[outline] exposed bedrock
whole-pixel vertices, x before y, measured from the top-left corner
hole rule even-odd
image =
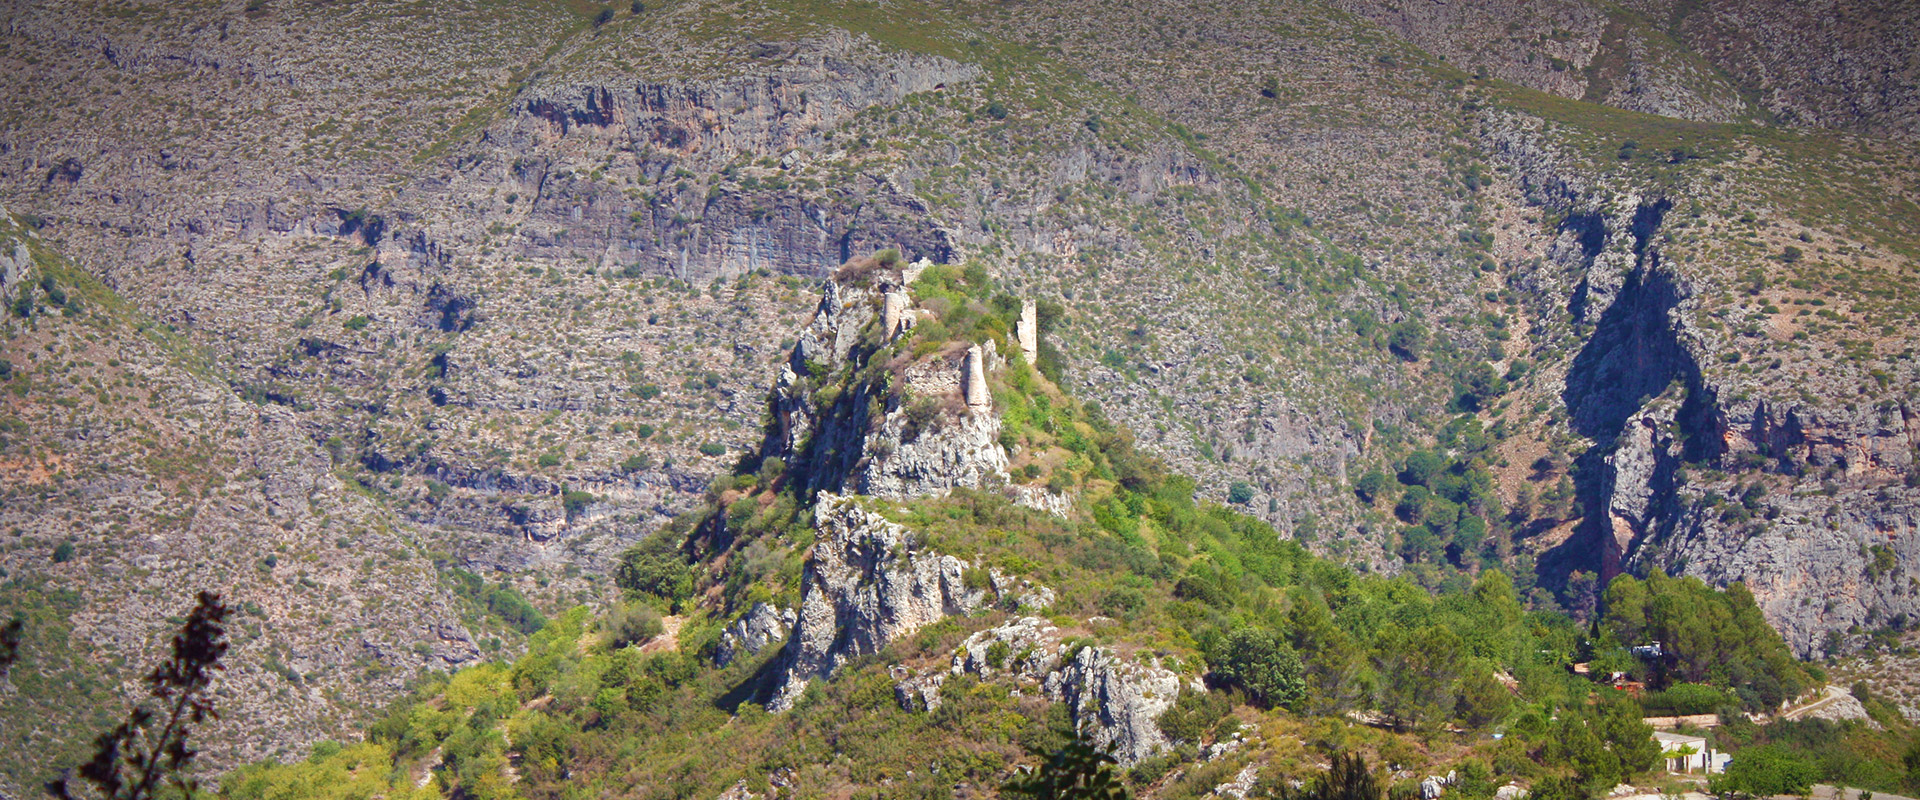
[[[1730,365],[1739,344],[1727,326],[1702,326],[1701,298],[1720,292],[1726,277],[1662,257],[1663,227],[1675,199],[1604,192],[1535,143],[1522,128],[1490,124],[1494,148],[1516,168],[1529,200],[1563,215],[1559,234],[1542,266],[1516,280],[1548,310],[1557,296],[1576,325],[1592,326],[1564,373],[1563,397],[1572,429],[1595,443],[1576,460],[1577,488],[1585,514],[1574,536],[1542,556],[1547,580],[1563,582],[1574,571],[1596,572],[1601,587],[1616,574],[1660,569],[1722,584],[1744,581],[1772,622],[1802,655],[1820,655],[1860,632],[1920,615],[1920,535],[1920,493],[1911,484],[1920,424],[1906,399],[1839,371],[1786,392]],[[1592,598],[1568,598],[1591,608]]]

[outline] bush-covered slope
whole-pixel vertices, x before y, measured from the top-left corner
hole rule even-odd
[[[1884,645],[1920,619],[1915,356],[1916,196],[1908,3],[1873,3],[1802,32],[1806,4],[1768,0],[1434,4],[1417,8],[1358,0],[910,1],[674,0],[633,4],[496,0],[146,4],[92,0],[10,8],[0,45],[0,193],[45,254],[70,256],[53,286],[87,310],[70,316],[39,279],[7,283],[9,380],[4,521],[7,577],[79,601],[70,636],[99,676],[139,659],[185,580],[256,603],[232,688],[267,721],[210,739],[209,760],[226,765],[339,732],[427,670],[515,653],[540,612],[604,604],[621,551],[693,508],[765,436],[762,399],[824,277],[857,254],[889,248],[935,261],[951,335],[986,344],[998,424],[919,440],[921,425],[956,410],[909,401],[876,439],[895,466],[878,472],[830,445],[813,454],[847,469],[805,468],[819,488],[961,486],[1060,511],[1124,528],[1148,512],[1128,506],[1119,461],[1100,455],[1101,418],[1192,482],[1193,495],[1266,522],[1317,556],[1456,593],[1489,566],[1508,573],[1526,606],[1595,617],[1607,581],[1661,571],[1746,588],[1801,657]],[[930,334],[848,382],[796,364],[789,394],[850,434],[883,417],[852,401],[952,367],[967,345]],[[1000,293],[1033,302],[1051,335],[1037,390],[995,359],[1017,359]],[[966,476],[933,469],[951,455],[996,453]],[[128,327],[100,329],[92,298],[111,295]],[[769,605],[742,641],[791,624]],[[764,500],[734,475],[726,506]],[[37,636],[70,638],[50,616]]]
[[[967,405],[966,380],[932,384],[924,375],[974,343],[1019,349],[1020,301],[1002,296],[983,272],[911,269],[887,256],[843,268],[792,360],[818,377],[798,395],[783,381],[774,399],[811,398],[813,421],[798,438],[778,436],[711,488],[706,506],[624,555],[618,577],[628,599],[667,615],[672,631],[636,643],[626,629],[631,612],[597,619],[581,607],[553,619],[517,661],[473,668],[429,684],[369,729],[367,744],[325,747],[303,765],[248,767],[224,779],[224,795],[269,800],[333,795],[346,786],[426,787],[431,793],[481,797],[668,796],[993,796],[1014,767],[1084,731],[1117,750],[1135,789],[1165,797],[1191,797],[1237,781],[1242,791],[1311,776],[1328,750],[1355,751],[1414,774],[1458,772],[1457,795],[1488,798],[1501,782],[1568,778],[1585,793],[1643,777],[1657,755],[1638,701],[1572,672],[1573,661],[1622,659],[1612,648],[1666,635],[1666,657],[1644,666],[1651,688],[1692,680],[1724,693],[1722,706],[1766,709],[1812,680],[1740,590],[1722,594],[1693,581],[1616,582],[1609,615],[1596,637],[1556,611],[1527,611],[1508,576],[1491,569],[1432,592],[1405,578],[1365,574],[1317,557],[1261,520],[1193,497],[1193,483],[1133,447],[1129,434],[1017,357],[988,369],[991,406]],[[999,481],[885,497],[835,495],[809,469],[898,468],[870,445],[905,417],[919,416],[917,440],[965,434],[976,417],[996,416],[1011,468]],[[744,632],[769,609],[798,608],[789,639],[753,642]],[[1071,500],[1064,511],[1022,507],[1018,481],[1050,485]],[[833,648],[827,674],[804,673],[810,638]],[[907,293],[911,325],[886,327],[890,293]],[[832,423],[851,396],[865,426],[850,435]],[[821,459],[829,438],[858,457]],[[846,350],[814,351],[807,342],[841,341]],[[1675,605],[1694,611],[1699,624],[1673,618]]]

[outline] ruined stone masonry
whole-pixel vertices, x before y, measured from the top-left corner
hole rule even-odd
[[[979,345],[973,345],[968,349],[964,383],[965,402],[970,412],[980,413],[990,411],[992,406],[991,399],[987,385],[983,352]]]
[[[1036,304],[1030,299],[1023,299],[1020,316],[1016,328],[1016,334],[1020,350],[1029,365],[1037,364],[1038,333]]]

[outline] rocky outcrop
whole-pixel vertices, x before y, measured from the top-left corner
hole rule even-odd
[[[1010,680],[1037,690],[1056,702],[1065,703],[1076,727],[1088,731],[1098,745],[1112,748],[1117,760],[1129,765],[1163,752],[1173,744],[1157,725],[1158,718],[1172,707],[1183,684],[1179,676],[1153,659],[1128,658],[1115,648],[1069,643],[1058,627],[1039,617],[1025,617],[971,634],[954,652],[950,670],[951,675],[970,674],[986,679]],[[914,674],[902,671],[896,674],[896,695],[908,710],[933,709],[939,706],[938,690],[947,677],[940,674]]]
[[[715,648],[714,659],[717,665],[724,667],[741,658],[756,655],[773,645],[784,643],[797,620],[795,609],[771,606],[757,601],[748,611],[725,628]]]
[[[1920,566],[1920,490],[1912,484],[1920,425],[1896,379],[1871,379],[1850,363],[1833,359],[1803,382],[1768,381],[1768,373],[1734,368],[1742,342],[1701,307],[1729,277],[1706,267],[1676,263],[1664,256],[1669,199],[1607,192],[1540,143],[1523,121],[1491,123],[1488,136],[1521,178],[1520,187],[1530,200],[1562,214],[1560,229],[1541,267],[1523,272],[1515,281],[1539,298],[1569,297],[1573,324],[1592,327],[1566,369],[1561,392],[1573,430],[1595,442],[1579,462],[1581,503],[1589,512],[1577,534],[1542,560],[1566,569],[1596,569],[1602,578],[1657,568],[1722,584],[1744,582],[1771,622],[1802,656],[1818,656],[1846,643],[1847,632],[1920,618],[1920,600],[1907,581]],[[1551,318],[1560,310],[1543,307],[1540,317]]]
[[[942,704],[941,690],[950,673],[944,672],[921,673],[905,666],[895,665],[890,671],[895,683],[896,700],[902,709],[908,711],[936,711]]]
[[[991,572],[956,557],[923,551],[914,533],[871,510],[863,499],[821,494],[814,509],[817,541],[803,577],[801,606],[768,708],[777,711],[789,709],[811,680],[827,677],[850,658],[879,652],[887,643],[945,617],[968,615],[989,607],[997,600],[1029,605],[1050,603],[1052,593],[1032,586],[1022,593],[996,593]],[[973,570],[986,580],[967,580]]]
[[[993,343],[944,349],[916,361],[888,365],[885,372],[868,369],[870,361],[916,318],[906,286],[925,264],[844,274],[827,281],[817,313],[799,338],[770,398],[771,423],[762,452],[783,459],[810,490],[898,498],[939,495],[955,488],[983,489],[1007,484],[1007,454],[998,442],[1003,423],[992,411],[986,373],[1007,367]]]
[[[10,252],[0,252],[0,293],[9,292],[17,284],[25,280],[32,267],[32,255],[23,242],[13,241]],[[4,212],[0,212],[0,216],[4,216]]]
[[[1259,765],[1250,763],[1237,772],[1233,778],[1215,787],[1213,791],[1213,796],[1243,800],[1252,794],[1258,782],[1259,772]]]
[[[1048,621],[1037,617],[1022,617],[999,626],[975,632],[962,642],[953,655],[951,669],[953,674],[973,674],[985,678],[1012,676],[1038,682],[1058,668],[1063,658],[1060,630]]]
[[[918,431],[913,430],[908,408],[896,407],[864,443],[867,460],[850,474],[846,487],[876,497],[905,498],[943,494],[952,488],[986,488],[1007,483],[1007,456],[998,441],[1002,426],[999,416],[975,411],[946,415]]]
[[[1074,654],[1061,669],[1049,675],[1045,683],[1048,693],[1066,703],[1077,725],[1094,727],[1094,741],[1102,747],[1112,747],[1116,758],[1130,764],[1152,756],[1170,747],[1170,741],[1157,725],[1157,719],[1175,704],[1182,683],[1176,674],[1160,666],[1157,659],[1144,664],[1102,647],[1085,647]]]
[[[815,390],[833,375],[864,361],[876,342],[870,341],[857,353],[863,335],[874,322],[876,304],[880,298],[903,294],[914,268],[868,275],[861,281],[850,275],[833,277],[823,283],[821,299],[811,319],[796,340],[787,363],[778,376],[769,400],[771,419],[761,450],[766,455],[784,458],[791,467],[800,467],[833,408],[819,409]],[[830,482],[815,469],[808,471],[814,486]],[[837,444],[855,432],[850,430],[827,434]],[[851,413],[863,413],[865,404],[844,404]],[[823,458],[842,449],[830,447],[818,451]],[[865,420],[834,420],[850,427]],[[886,326],[890,339],[897,322]]]

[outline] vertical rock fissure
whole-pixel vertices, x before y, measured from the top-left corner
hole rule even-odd
[[[1627,558],[1637,545],[1671,527],[1677,515],[1675,492],[1680,453],[1711,450],[1703,435],[1673,441],[1672,428],[1695,432],[1706,428],[1714,412],[1697,360],[1681,341],[1681,321],[1674,315],[1687,291],[1662,259],[1655,239],[1671,203],[1665,198],[1637,207],[1626,233],[1631,236],[1632,266],[1610,304],[1600,312],[1593,334],[1568,367],[1563,396],[1573,430],[1596,443],[1575,460],[1572,471],[1583,517],[1576,533],[1542,560],[1550,579],[1566,588],[1572,572],[1596,572],[1598,589],[1624,570]],[[1578,224],[1583,252],[1597,252],[1588,238],[1597,225],[1588,221]],[[1568,598],[1578,608],[1592,608],[1593,598]],[[1661,402],[1678,394],[1677,402]]]

